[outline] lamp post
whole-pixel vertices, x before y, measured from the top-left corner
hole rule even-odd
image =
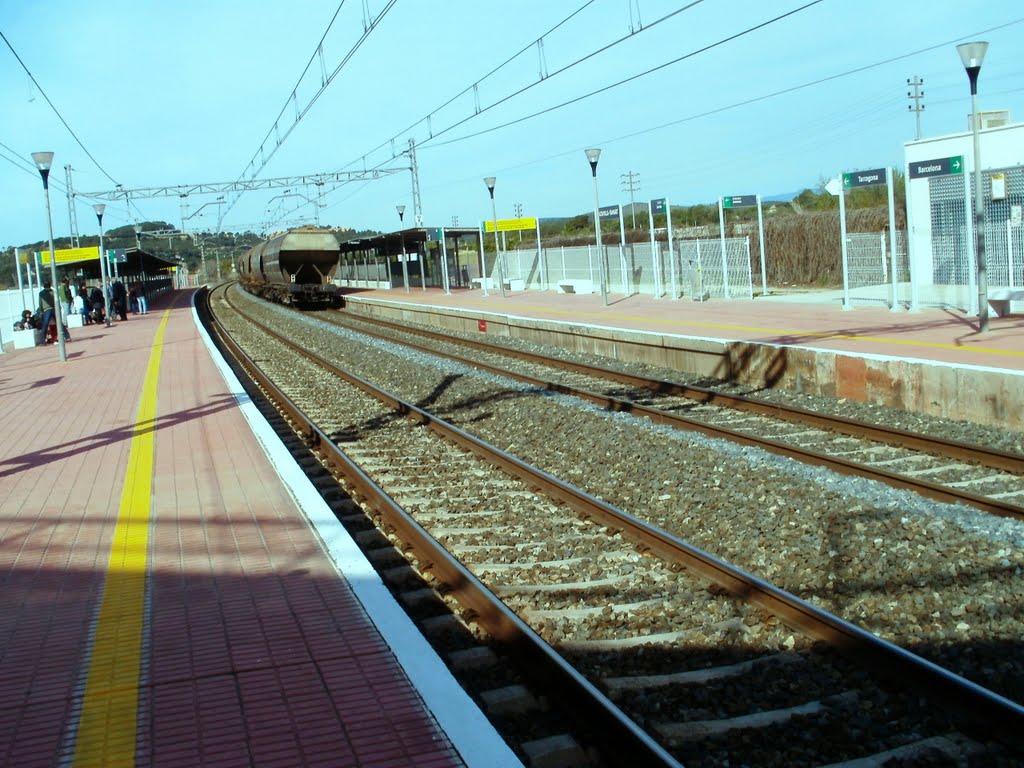
[[[110,309],[108,293],[108,281],[109,263],[105,265],[106,259],[104,248],[103,229],[102,221],[105,210],[105,204],[98,203],[93,206],[98,220],[99,228],[99,238],[101,282],[102,290],[104,301],[104,316],[106,328],[111,326],[110,315]]]
[[[984,226],[984,197],[981,184],[979,117],[977,106],[977,83],[983,59],[988,47],[988,42],[972,42],[958,45],[957,48],[969,79],[971,92],[975,205],[975,238],[976,260],[978,276],[979,331],[986,334],[989,330],[989,323],[987,293],[987,275],[985,253]]]
[[[406,254],[404,240],[404,217],[405,205],[397,205],[396,209],[400,218],[400,224],[403,228],[400,230],[401,244],[401,261],[404,287],[406,292],[410,293],[409,279]]]
[[[48,178],[52,164],[54,152],[34,152],[32,156],[43,182],[47,213],[48,226],[51,282],[53,293],[54,314],[56,319],[59,356],[60,362],[66,362],[67,358],[64,337],[66,319],[62,317],[61,304],[56,300],[57,282],[57,277],[53,237],[52,218],[50,200],[48,188]],[[44,327],[43,331],[45,336],[46,329]]]
[[[504,284],[504,277],[499,246],[498,234],[498,230],[494,192],[496,181],[496,177],[485,177],[484,182],[488,189],[491,201],[492,213],[492,218],[494,226],[494,235],[496,256],[495,259],[495,267],[498,271],[499,286],[502,297],[505,298],[506,294]],[[492,275],[494,271],[492,268]]]
[[[599,209],[597,174],[597,166],[601,152],[600,148],[591,148],[584,151],[592,170],[594,194],[594,211],[595,233],[598,254],[599,268],[599,277],[601,284],[601,290],[604,307],[608,305],[608,296],[605,265],[604,257],[602,253],[602,242]]]

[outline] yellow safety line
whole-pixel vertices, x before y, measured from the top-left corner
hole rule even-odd
[[[148,555],[157,389],[164,333],[170,313],[167,309],[156,332],[147,368],[130,450],[128,465],[91,652],[73,762],[75,766],[132,766],[135,757],[146,576]]]
[[[665,325],[777,334],[789,337],[807,337],[815,339],[828,339],[875,342],[889,344],[953,350],[961,352],[980,353],[1018,357],[1024,357],[1024,351],[1001,349],[960,344],[850,334],[767,328],[751,326],[723,324],[667,318],[617,314],[603,314],[519,304],[511,306],[557,315],[565,315],[574,319],[589,318],[606,326],[612,318]],[[766,339],[748,339],[753,343],[775,343]],[[487,309],[487,303],[475,302],[476,306]]]

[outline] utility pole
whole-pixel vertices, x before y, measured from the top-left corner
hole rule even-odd
[[[457,228],[458,226],[458,216],[453,214],[452,219],[452,224],[453,228]]]
[[[69,215],[69,223],[71,242],[71,246],[75,248],[79,247],[80,243],[74,199],[75,195],[72,182],[72,165],[65,165],[67,195]]]
[[[636,221],[635,212],[634,193],[639,190],[639,173],[630,171],[620,175],[622,182],[622,187],[624,191],[628,191],[630,196],[630,204],[632,219],[632,228],[636,230]]]
[[[414,222],[416,227],[423,227],[423,220],[419,176],[415,145],[415,140],[410,138],[408,142],[408,153],[410,157],[410,167],[412,178],[412,190]]]
[[[924,91],[920,89],[924,81],[916,75],[911,79],[907,79],[907,85],[913,87],[913,91],[908,91],[907,97],[915,103],[908,105],[908,110],[915,113],[916,123],[916,140],[921,140],[921,119],[920,114],[925,108],[921,101],[924,96]]]
[[[522,208],[523,208],[521,203],[515,203],[514,205],[515,215],[517,219],[522,219]],[[518,232],[518,242],[521,243],[522,241],[522,232],[521,228]]]

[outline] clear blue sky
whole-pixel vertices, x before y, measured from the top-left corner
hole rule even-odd
[[[706,0],[656,25],[656,20],[690,4],[665,0],[595,0],[544,39],[545,80],[537,46],[478,84],[483,76],[586,4],[586,0],[346,0],[325,38],[338,0],[295,0],[285,3],[196,0],[154,1],[0,0],[0,29],[42,88],[35,87],[7,45],[0,41],[0,247],[46,238],[41,183],[29,164],[33,150],[55,151],[53,198],[55,235],[69,233],[63,166],[71,163],[77,192],[236,180],[242,175],[281,112],[280,133],[292,130],[257,178],[361,169],[404,165],[404,158],[391,159],[391,137],[399,150],[417,140],[425,224],[473,226],[491,213],[483,176],[496,175],[498,217],[511,217],[518,202],[527,216],[564,216],[592,209],[592,188],[584,148],[602,147],[599,171],[601,204],[629,203],[620,174],[639,173],[638,201],[668,195],[674,204],[711,203],[721,194],[791,194],[844,170],[902,164],[904,142],[915,137],[906,79],[924,78],[923,136],[964,131],[971,98],[954,42],[985,38],[991,45],[980,77],[980,109],[1009,109],[1014,120],[1024,120],[1024,22],[1024,6],[1011,0],[825,0],[779,21],[602,93],[509,126],[470,136],[574,99],[703,48],[802,6],[807,0]],[[412,208],[410,174],[326,189],[320,223],[354,228],[397,229],[396,203]],[[315,191],[297,188],[285,199],[282,189],[247,193],[225,214],[224,229],[261,231],[314,220],[311,204],[287,214]],[[181,223],[181,200],[170,197],[109,205],[104,224],[109,229],[140,219]],[[190,229],[213,229],[218,219],[214,196],[187,199]],[[380,21],[314,104],[310,100],[363,34],[366,6]],[[97,231],[91,200],[77,199],[80,233]],[[862,67],[866,70],[742,105],[751,100]],[[641,27],[644,31],[560,73],[561,69]],[[89,157],[46,102],[44,91],[96,162]],[[299,82],[322,37],[323,53]],[[533,86],[489,110],[488,106],[528,86]],[[293,129],[296,108],[308,110]]]

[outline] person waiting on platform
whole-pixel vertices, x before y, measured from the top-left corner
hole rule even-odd
[[[119,278],[115,278],[111,286],[112,311],[116,313],[122,321],[127,321],[127,292],[124,285]]]
[[[87,325],[90,321],[86,307],[84,295],[84,287],[80,290],[73,287],[72,290],[74,294],[72,300],[72,313],[79,315],[82,319],[83,325]]]
[[[144,315],[148,313],[148,303],[144,288],[141,283],[137,283],[134,290],[139,313]]]
[[[41,327],[44,333],[44,341],[49,341],[51,336],[49,328],[52,323],[54,326],[54,331],[52,335],[52,340],[56,342],[57,326],[57,320],[55,310],[55,302],[51,281],[47,280],[39,294],[39,307],[42,317]],[[61,324],[61,330],[65,341],[70,341],[70,336],[66,327]]]
[[[104,304],[104,297],[102,288],[98,285],[93,287],[89,295],[89,302],[92,312],[92,321],[98,324],[104,321],[105,317]]]
[[[22,313],[20,319],[14,323],[14,331],[32,330],[37,329],[40,320],[34,316],[31,310],[25,309]]]

